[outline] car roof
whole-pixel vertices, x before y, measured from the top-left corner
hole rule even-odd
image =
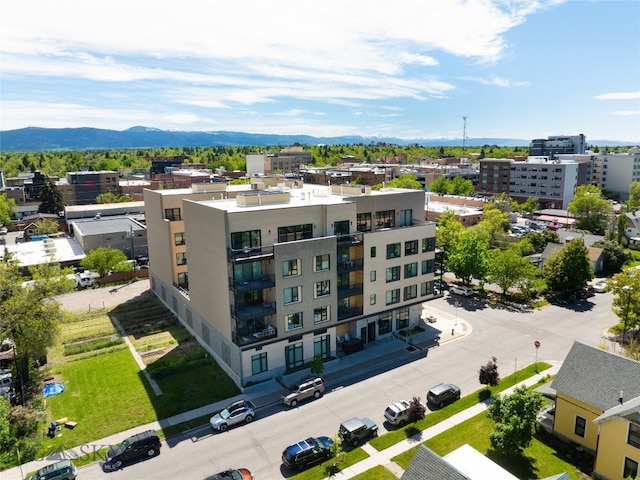
[[[66,467],[71,468],[72,464],[73,463],[69,460],[62,460],[55,463],[46,466],[41,468],[42,469],[38,470],[38,474],[40,475],[52,472]]]
[[[408,401],[404,400],[400,400],[388,406],[388,408],[392,409],[393,410],[400,411],[406,409],[410,404]]]
[[[290,456],[294,456],[302,451],[306,450],[313,447],[317,445],[316,440],[310,437],[304,440],[298,442],[287,447],[286,451]]]
[[[431,388],[429,392],[437,395],[450,390],[456,390],[459,388],[456,386],[451,384],[441,383]]]

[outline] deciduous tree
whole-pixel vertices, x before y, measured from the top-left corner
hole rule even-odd
[[[588,255],[588,251],[581,238],[577,238],[570,241],[551,258],[545,266],[544,270],[547,283],[549,289],[554,292],[565,293],[577,289],[593,278],[593,274],[591,264]]]
[[[509,214],[497,208],[490,204],[486,204],[483,210],[482,220],[477,224],[475,228],[478,232],[486,241],[489,244],[490,248],[494,248],[499,242],[504,240],[504,237],[510,226],[509,218]]]
[[[630,184],[629,197],[626,203],[628,211],[633,211],[640,210],[640,181],[635,181]]]
[[[516,388],[511,395],[505,396],[495,395],[493,403],[488,407],[487,416],[496,422],[494,430],[490,434],[490,442],[493,448],[508,456],[520,455],[525,448],[530,444],[534,431],[536,417],[538,412],[544,403],[543,397],[539,393],[529,390],[524,386]]]
[[[493,356],[490,361],[486,364],[480,367],[479,374],[479,382],[484,385],[491,386],[496,386],[499,384],[500,380],[499,372],[498,371],[497,360],[495,356]]]
[[[0,224],[5,225],[9,225],[11,222],[11,216],[15,210],[15,200],[6,196],[6,194],[0,194]]]
[[[594,234],[603,235],[606,230],[610,220],[612,212],[612,207],[610,203],[602,197],[602,193],[600,189],[592,185],[580,185],[577,190],[573,200],[568,207],[568,211],[575,217],[576,221],[575,227],[579,229],[586,230]]]
[[[426,413],[426,406],[420,401],[420,397],[413,397],[410,403],[408,410],[408,420],[410,423],[414,423],[424,418]]]
[[[522,257],[515,248],[510,248],[506,250],[493,250],[489,258],[489,266],[487,278],[489,282],[497,284],[501,289],[503,295],[506,295],[509,289],[514,286],[525,280],[533,281],[539,272],[529,259]]]
[[[604,259],[603,272],[608,275],[620,272],[626,262],[632,259],[631,254],[627,253],[620,243],[610,240],[601,240],[593,244],[593,247],[601,248],[603,249]]]
[[[483,281],[487,275],[488,269],[488,249],[486,243],[474,230],[467,230],[462,233],[458,239],[448,250],[448,269],[464,282],[468,286],[473,278]]]
[[[89,251],[80,263],[83,268],[97,272],[102,278],[110,272],[115,269],[118,264],[128,261],[126,255],[120,250],[108,247],[99,247],[99,248]]]
[[[612,304],[612,310],[618,317],[623,328],[623,333],[640,326],[640,275],[629,269],[614,275],[610,282],[610,291],[613,292],[614,298]]]

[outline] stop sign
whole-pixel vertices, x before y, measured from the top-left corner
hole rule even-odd
[[[534,343],[534,345],[536,349],[540,347],[541,346],[540,342],[536,340]]]

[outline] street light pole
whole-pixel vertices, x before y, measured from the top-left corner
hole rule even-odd
[[[629,311],[630,303],[631,291],[631,287],[628,285],[626,285],[622,287],[622,289],[627,292],[627,299],[625,315],[623,328],[622,345],[624,348],[624,343],[626,335],[627,329]]]

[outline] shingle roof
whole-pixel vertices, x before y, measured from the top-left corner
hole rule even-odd
[[[402,476],[400,480],[471,480],[464,475],[431,450],[425,446],[421,445]]]
[[[551,385],[559,394],[563,393],[580,401],[604,411],[619,404],[620,391],[624,392],[622,398],[629,399],[640,396],[640,362],[594,347],[583,344],[575,341],[572,347]]]

